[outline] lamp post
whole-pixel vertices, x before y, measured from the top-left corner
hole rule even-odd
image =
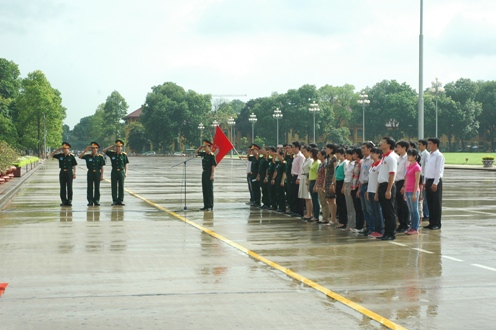
[[[199,131],[200,129],[200,145],[202,145],[203,140],[202,136],[203,138],[203,130],[205,129],[205,125],[204,127],[203,123],[201,123],[198,126]]]
[[[257,118],[255,114],[253,113],[252,113],[249,118],[249,121],[252,125],[252,145],[254,142],[254,126],[257,121]]]
[[[274,111],[273,117],[276,119],[277,127],[276,144],[276,148],[279,144],[279,123],[278,125],[279,120],[283,117],[282,111],[278,108],[277,107]]]
[[[369,101],[368,96],[363,90],[361,94],[360,93],[360,98],[357,102],[357,103],[362,105],[363,116],[362,131],[362,136],[364,142],[365,140],[365,108],[369,103],[370,105],[370,99]]]
[[[216,128],[219,124],[220,123],[216,120],[214,120],[211,125],[212,129],[213,127],[213,132],[212,139],[216,138],[215,137]],[[213,142],[212,140],[211,142]]]
[[[230,140],[232,144],[233,136],[233,127],[235,124],[234,118],[232,117],[231,116],[228,120],[228,124],[230,127]],[[233,150],[231,149],[230,154],[231,159],[233,155]]]
[[[436,122],[435,137],[439,137],[438,134],[438,98],[439,94],[444,92],[446,90],[442,87],[442,83],[437,79],[439,78],[435,78],[435,81],[432,82],[432,87],[430,88],[430,92],[435,94],[435,104]]]
[[[419,84],[418,115],[418,138],[423,140],[424,136],[424,101],[423,78],[423,0],[420,0],[420,23],[419,46]]]
[[[315,114],[320,111],[320,109],[317,103],[316,104],[315,102],[310,104],[309,112],[313,113],[313,142],[316,143],[316,131],[315,118]]]

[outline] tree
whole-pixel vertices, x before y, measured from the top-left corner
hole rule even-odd
[[[7,143],[4,141],[0,140],[0,172],[4,172],[12,166],[13,162],[17,160],[20,155]]]
[[[488,143],[488,149],[495,150],[496,148],[494,140],[496,133],[496,81],[477,81],[478,87],[476,97],[476,101],[480,103],[482,107],[482,111],[478,119],[481,124],[481,130],[485,135],[486,139]]]
[[[130,148],[137,151],[141,152],[150,147],[150,142],[147,136],[146,131],[142,123],[136,122],[137,123],[132,123],[128,126],[129,134],[127,143]]]
[[[321,121],[324,138],[324,141],[340,144],[352,144],[348,137],[350,136],[350,131],[348,127],[353,125],[352,112],[352,105],[356,104],[357,98],[353,85],[347,84],[343,86],[336,86],[326,85],[320,88],[319,89],[319,105],[321,109],[323,121]]]
[[[21,84],[22,88],[20,94],[16,99],[13,106],[14,112],[13,118],[19,135],[20,144],[26,149],[38,149],[38,156],[41,156],[41,147],[43,143],[46,131],[46,141],[48,146],[53,146],[60,145],[62,137],[62,122],[66,115],[66,110],[62,105],[62,99],[59,91],[51,87],[43,72],[38,70],[28,74],[27,78],[23,79]]]
[[[154,146],[166,148],[173,143],[177,146],[182,138],[187,142],[196,144],[201,134],[197,128],[200,123],[206,123],[205,119],[207,114],[211,108],[211,102],[210,95],[202,95],[192,91],[187,92],[181,87],[171,82],[167,82],[161,85],[152,87],[152,92],[147,95],[140,119],[148,134]],[[207,130],[210,126],[204,124]]]
[[[113,91],[107,98],[105,104],[103,108],[104,112],[104,119],[105,125],[104,130],[107,136],[115,136],[115,139],[122,138],[123,134],[124,125],[122,121],[125,116],[127,115],[128,105],[125,100],[117,91]]]
[[[4,140],[12,146],[16,146],[18,137],[16,128],[12,120],[11,111],[12,102],[19,94],[21,82],[19,69],[17,64],[0,57],[0,140]]]

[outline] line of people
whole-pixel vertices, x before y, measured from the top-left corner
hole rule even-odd
[[[349,148],[328,143],[324,149],[319,149],[316,144],[302,145],[298,142],[278,147],[260,147],[254,143],[248,150],[247,180],[250,193],[249,205],[285,213],[308,222],[331,225],[337,228],[383,240],[395,240],[397,232],[412,235],[418,234],[421,223],[421,216],[430,223],[423,228],[434,230],[441,229],[442,189],[442,179],[444,172],[444,157],[439,150],[440,139],[419,140],[418,147],[414,142],[396,141],[389,137],[384,137],[377,146],[372,142],[365,142],[359,147]]]
[[[115,144],[103,149],[101,155],[98,151],[100,147],[97,142],[91,142],[78,157],[86,161],[87,169],[87,194],[88,206],[100,206],[100,183],[103,179],[105,160],[103,154],[109,157],[112,165],[111,177],[112,205],[118,205],[123,206],[124,194],[124,180],[127,175],[128,164],[129,162],[127,155],[122,149],[124,144],[122,140],[118,139]],[[71,146],[68,142],[63,142],[62,147],[55,150],[51,153],[51,157],[58,160],[60,171],[59,175],[61,206],[72,206],[73,192],[73,180],[76,179],[76,170],[77,162],[74,154],[70,152]]]

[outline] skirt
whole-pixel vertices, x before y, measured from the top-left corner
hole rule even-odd
[[[298,198],[305,199],[311,199],[311,197],[309,189],[309,181],[306,175],[302,175],[300,181],[298,194]]]

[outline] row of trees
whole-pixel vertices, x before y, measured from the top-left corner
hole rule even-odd
[[[66,110],[62,105],[62,99],[59,91],[51,86],[44,74],[39,70],[29,73],[26,78],[21,79],[18,65],[0,57],[0,140],[6,141],[9,145],[19,150],[36,150],[39,156],[42,154],[42,148],[46,139],[47,145],[59,145],[62,138],[62,124],[66,114]]]

